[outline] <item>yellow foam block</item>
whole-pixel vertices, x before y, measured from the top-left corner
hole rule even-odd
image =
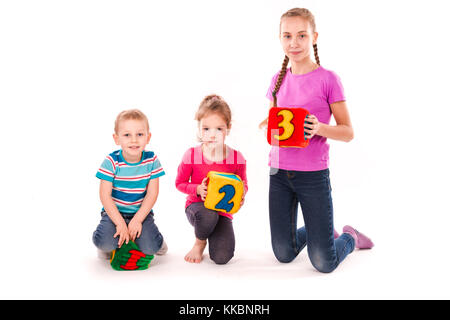
[[[240,209],[240,205],[244,191],[244,186],[242,180],[238,175],[229,173],[210,171],[207,176],[209,180],[206,199],[204,204],[206,208],[231,214],[235,213]]]

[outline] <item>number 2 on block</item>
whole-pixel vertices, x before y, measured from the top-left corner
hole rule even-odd
[[[281,141],[289,139],[292,135],[294,131],[295,128],[291,121],[294,117],[293,113],[289,110],[280,110],[277,115],[283,117],[283,119],[278,125],[278,127],[280,127],[284,129],[284,131],[282,135],[274,135],[274,139],[275,138]]]
[[[234,187],[231,185],[224,185],[223,187],[219,189],[219,193],[225,193],[224,196],[220,202],[219,201],[215,207],[215,208],[225,210],[226,212],[230,212],[233,208],[234,207],[234,203],[232,202],[230,203],[236,192]]]

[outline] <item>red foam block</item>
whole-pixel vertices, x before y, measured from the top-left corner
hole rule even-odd
[[[304,133],[304,123],[306,116],[310,114],[305,108],[290,108],[272,107],[269,112],[267,136],[268,144],[281,147],[292,147],[303,148],[307,147],[309,143],[309,139],[305,140]]]

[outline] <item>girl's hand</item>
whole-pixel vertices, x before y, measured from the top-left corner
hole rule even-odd
[[[305,138],[310,139],[315,135],[316,135],[320,128],[321,123],[318,120],[314,115],[310,114],[305,118],[304,128],[305,136]]]
[[[266,118],[266,119],[262,121],[259,125],[259,129],[266,129],[268,125],[268,118]]]
[[[137,238],[139,238],[141,234],[142,230],[142,223],[139,221],[134,217],[129,223],[128,226],[128,231],[130,239],[133,241]]]
[[[205,200],[207,193],[207,185],[206,183],[208,178],[206,177],[205,177],[200,185],[197,186],[197,195],[201,197],[202,201],[206,201]]]
[[[113,237],[115,238],[119,235],[118,246],[120,248],[124,242],[126,242],[127,245],[129,241],[129,234],[127,225],[126,224],[124,220],[123,223],[118,224],[116,227],[116,232]]]
[[[242,207],[244,205],[245,199],[245,194],[244,196],[243,194],[242,199],[240,203],[240,207]]]

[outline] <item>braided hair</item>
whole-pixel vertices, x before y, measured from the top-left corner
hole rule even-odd
[[[314,33],[316,30],[315,20],[312,13],[308,9],[302,8],[294,8],[289,10],[281,16],[281,20],[287,17],[299,17],[307,19],[309,22]],[[274,107],[277,107],[277,98],[276,96],[281,86],[281,84],[286,74],[287,70],[287,66],[289,62],[288,56],[285,56],[283,61],[282,66],[277,78],[276,84],[272,93],[273,99],[273,103]],[[320,66],[320,60],[319,60],[317,44],[313,44],[314,54],[316,63]],[[281,27],[281,21],[280,24]]]

